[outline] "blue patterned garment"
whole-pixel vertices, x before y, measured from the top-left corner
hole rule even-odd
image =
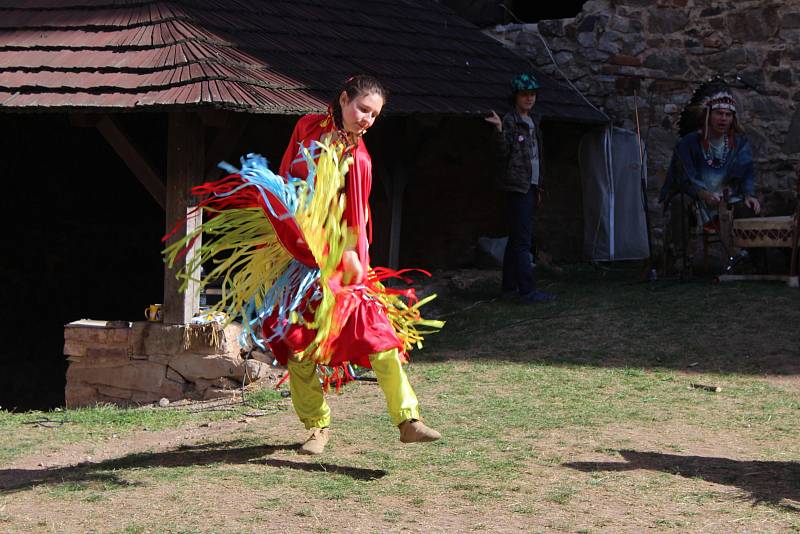
[[[659,200],[663,202],[677,193],[684,193],[697,200],[703,224],[712,220],[716,210],[711,209],[698,199],[698,192],[704,189],[712,192],[721,193],[725,187],[730,189],[730,202],[742,201],[746,196],[754,196],[754,169],[751,145],[743,135],[735,135],[733,144],[723,162],[723,149],[712,150],[710,154],[705,154],[701,143],[702,139],[700,132],[693,132],[680,139],[675,147],[664,185],[661,190]]]

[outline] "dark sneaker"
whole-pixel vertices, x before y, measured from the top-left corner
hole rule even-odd
[[[525,304],[550,302],[556,299],[555,295],[536,289],[521,297],[521,302]]]

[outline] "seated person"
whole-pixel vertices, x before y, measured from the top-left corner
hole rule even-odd
[[[665,202],[676,194],[683,193],[695,200],[702,225],[707,229],[720,230],[716,216],[725,188],[730,192],[726,202],[734,205],[734,217],[751,217],[760,212],[760,205],[754,194],[754,174],[752,149],[736,117],[736,100],[725,84],[717,82],[708,84],[704,96],[696,94],[693,102],[681,118],[682,137],[676,145],[664,185],[658,201]],[[691,120],[690,114],[693,110],[700,118],[699,127],[685,133]]]

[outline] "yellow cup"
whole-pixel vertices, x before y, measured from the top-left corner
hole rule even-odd
[[[144,309],[144,315],[147,320],[151,322],[157,322],[161,321],[161,310],[162,304],[152,304]]]

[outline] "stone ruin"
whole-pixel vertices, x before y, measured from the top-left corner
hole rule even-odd
[[[123,406],[137,405],[157,402],[164,398],[172,401],[184,399],[204,400],[237,395],[241,386],[269,376],[272,371],[271,358],[255,351],[250,356],[239,348],[238,337],[243,329],[236,322],[224,328],[217,323],[202,325],[166,325],[156,322],[114,322],[83,320],[66,325],[64,333],[64,353],[68,358],[69,365],[66,375],[65,399],[67,408],[90,406],[100,403],[110,403]]]

